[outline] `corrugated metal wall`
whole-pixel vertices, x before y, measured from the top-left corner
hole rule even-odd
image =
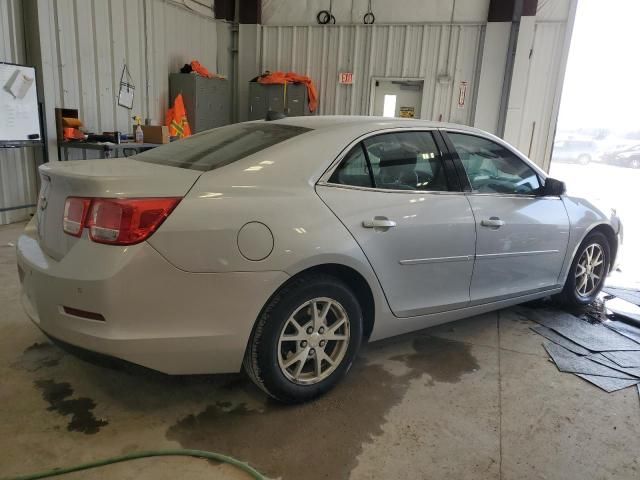
[[[33,212],[33,208],[25,208],[3,211],[3,209],[11,208],[35,203],[36,193],[36,178],[35,160],[33,151],[29,149],[0,149],[0,224],[4,224],[19,221],[28,217]],[[24,35],[22,20],[22,0],[0,0],[0,61],[15,63],[25,63],[26,59]]]
[[[218,37],[231,34],[229,25],[197,13],[168,0],[56,0],[42,4],[40,15],[50,19],[51,46],[56,99],[52,100],[56,107],[77,108],[87,130],[97,132],[117,130],[124,132],[131,131],[133,113],[149,119],[155,124],[163,123],[168,101],[168,76],[193,59],[197,59],[210,70],[223,74],[229,74],[229,50],[227,44],[218,53]],[[132,110],[116,105],[122,69],[126,62],[135,88],[134,105]],[[82,158],[84,154],[77,152],[78,158]]]
[[[541,166],[545,166],[545,160],[550,152],[550,146],[553,141],[555,126],[551,124],[554,101],[557,94],[557,84],[564,45],[566,26],[566,22],[536,22],[529,67],[524,104],[518,130],[517,136],[510,140],[524,153]]]
[[[423,118],[471,124],[473,99],[479,50],[484,29],[484,25],[413,24],[408,25],[262,26],[261,69],[293,71],[309,75],[319,90],[319,114],[369,114],[371,79],[376,77],[424,78],[423,107],[421,113]],[[468,82],[466,108],[457,108],[458,91],[461,80]],[[354,84],[349,86],[338,84],[338,72],[354,72]],[[438,76],[447,73],[453,80],[448,83],[438,83]],[[449,66],[447,71],[447,50],[449,46]]]

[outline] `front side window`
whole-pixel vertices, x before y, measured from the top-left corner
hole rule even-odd
[[[473,191],[482,193],[521,194],[535,194],[540,188],[539,178],[534,170],[510,150],[497,143],[487,139],[473,135],[449,132],[448,135],[456,150],[464,167]]]

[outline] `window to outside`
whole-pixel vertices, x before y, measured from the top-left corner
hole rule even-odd
[[[455,133],[447,133],[451,140],[463,164],[473,190],[483,193],[524,194],[534,194],[540,187],[539,179],[535,171],[512,152],[504,147],[492,141],[477,136]]]
[[[640,99],[635,87],[640,74],[640,62],[630,60],[640,42],[640,29],[637,22],[640,17],[640,2],[636,0],[617,0],[613,2],[593,0],[579,0],[577,4],[576,14],[564,82],[555,138],[556,142],[578,141],[583,144],[580,148],[557,148],[554,142],[549,175],[566,182],[568,196],[583,197],[607,214],[614,207],[624,226],[623,254],[618,257],[618,267],[607,279],[606,286],[640,289],[640,228],[640,216],[637,211],[640,200],[640,126],[638,119]]]
[[[397,95],[389,94],[384,94],[383,117],[395,117]]]
[[[180,141],[173,142],[167,145],[146,151],[131,158],[136,160],[164,165],[203,171],[209,171],[229,164],[310,130],[306,128],[297,126],[263,123],[251,123],[249,124],[235,124],[209,130]]]

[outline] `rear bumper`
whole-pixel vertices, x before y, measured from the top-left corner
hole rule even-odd
[[[269,297],[288,277],[284,272],[188,273],[175,268],[147,243],[126,247],[115,247],[80,241],[58,262],[47,256],[40,247],[35,236],[35,230],[31,223],[17,242],[17,255],[22,285],[22,303],[31,320],[48,335],[74,346],[118,358],[169,374],[229,373],[240,371],[246,345],[256,318]],[[64,307],[102,315],[105,321],[90,319],[65,312]]]

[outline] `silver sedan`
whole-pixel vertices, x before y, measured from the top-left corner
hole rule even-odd
[[[588,304],[595,298],[614,262],[622,234],[620,220],[597,209],[586,200],[566,196],[564,185],[548,176],[514,148],[492,135],[464,126],[409,120],[362,117],[300,117],[229,125],[125,159],[49,163],[40,167],[42,185],[37,212],[17,244],[24,308],[35,324],[52,339],[172,374],[215,373],[245,371],[268,394],[284,402],[306,401],[331,389],[349,369],[363,341],[372,341],[554,294],[570,305]]]

